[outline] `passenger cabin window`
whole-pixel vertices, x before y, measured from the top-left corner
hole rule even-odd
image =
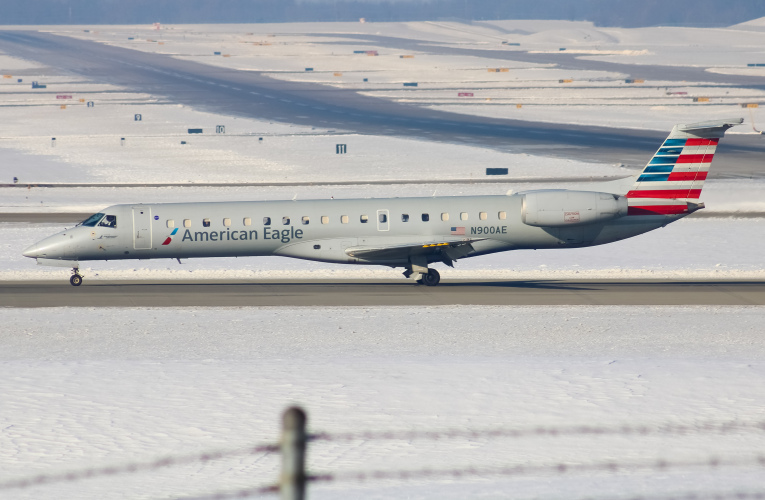
[[[488,214],[485,212],[480,212],[479,215],[479,219],[482,220],[487,220]]]
[[[210,219],[206,218],[204,219],[203,220],[203,227],[210,227],[211,224]]]
[[[189,219],[184,219],[183,224],[184,227],[186,228],[190,228],[191,226],[191,220]]]
[[[329,224],[329,217],[327,216],[321,216],[321,223],[324,224]]]
[[[168,219],[167,222],[167,228],[174,228],[174,220],[172,219]]]
[[[386,213],[379,213],[379,222],[382,223],[387,223],[388,219],[388,217]]]
[[[223,225],[226,227],[231,227],[231,219],[229,218],[224,218],[223,221]]]
[[[303,216],[301,220],[302,224],[304,225],[308,225],[310,221],[310,217],[308,216]]]
[[[250,226],[252,225],[252,221],[250,217],[245,217],[243,220],[243,225],[246,226]]]
[[[267,226],[270,225],[271,225],[271,218],[269,217],[263,217],[263,225]]]
[[[460,213],[460,220],[468,220],[468,214],[469,213],[464,212]]]
[[[100,222],[98,225],[102,227],[116,228],[117,217],[113,215],[106,215]]]
[[[349,216],[345,215],[342,215],[341,218],[341,223],[344,224],[348,224],[349,222]]]
[[[402,214],[402,222],[408,222],[409,220],[409,214]]]
[[[498,214],[498,218],[501,220],[506,220],[507,216],[506,212],[504,211],[500,211]]]
[[[283,225],[290,225],[290,217],[285,216],[285,217],[282,218],[282,221]]]
[[[425,222],[429,221],[429,214],[427,213],[423,213],[421,217],[422,217],[422,221]]]
[[[441,220],[444,221],[448,221],[449,219],[449,214],[447,213],[442,213],[441,216]]]
[[[360,222],[363,223],[367,223],[369,219],[368,215],[361,215],[360,218]]]

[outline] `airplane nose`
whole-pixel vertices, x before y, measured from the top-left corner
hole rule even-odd
[[[66,233],[61,233],[42,240],[25,249],[22,253],[25,257],[34,258],[63,259],[72,258],[74,255],[71,236]]]
[[[22,253],[23,256],[31,258],[36,258],[40,256],[41,250],[41,241],[32,245],[25,249]]]

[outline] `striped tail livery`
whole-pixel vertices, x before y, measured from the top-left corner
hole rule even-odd
[[[627,194],[629,215],[663,215],[686,214],[704,207],[699,201],[700,194],[711,164],[719,139],[723,137],[726,130],[743,122],[743,118],[732,120],[713,121],[684,125],[676,125],[668,137],[648,163]]]

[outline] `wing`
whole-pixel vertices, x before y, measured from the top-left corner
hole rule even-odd
[[[410,258],[430,257],[430,261],[440,260],[451,266],[453,261],[466,256],[475,250],[471,243],[484,239],[462,239],[447,239],[424,243],[416,243],[349,247],[344,251],[349,256],[369,261],[380,260],[404,260]]]

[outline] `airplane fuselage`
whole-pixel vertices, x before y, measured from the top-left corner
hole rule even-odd
[[[464,258],[508,250],[577,247],[604,244],[637,235],[664,225],[681,216],[631,216],[600,222],[559,227],[537,227],[526,224],[522,219],[523,195],[495,196],[238,202],[117,205],[106,208],[101,213],[114,219],[74,227],[42,241],[24,253],[41,259],[59,259],[76,261],[133,259],[264,256],[278,255],[326,262],[406,266],[410,260],[404,255],[370,259],[355,254],[353,249],[416,245],[436,245],[448,242],[471,241],[472,250],[459,258]],[[427,258],[428,263],[443,260],[434,246]]]

